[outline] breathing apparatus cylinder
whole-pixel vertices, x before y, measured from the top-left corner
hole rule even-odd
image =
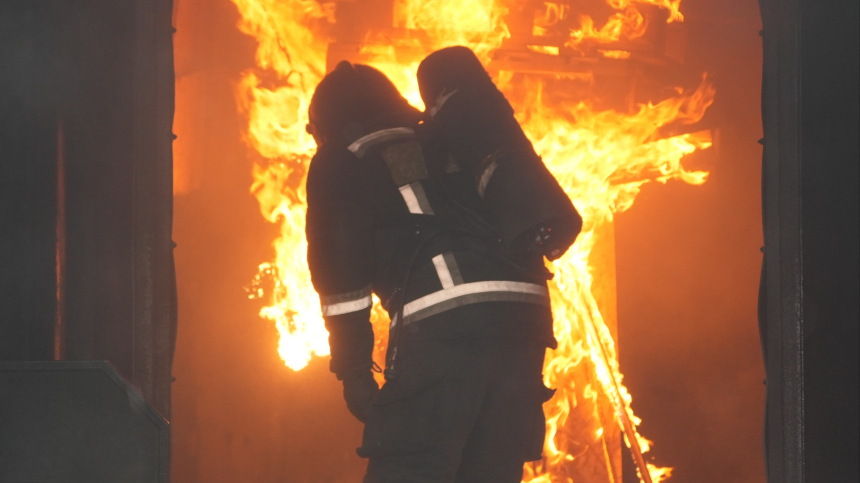
[[[421,96],[432,119],[431,124],[451,154],[462,168],[474,177],[476,189],[485,202],[490,222],[507,248],[516,256],[544,256],[551,260],[561,257],[573,243],[582,226],[582,220],[569,198],[537,154],[514,117],[514,110],[502,93],[498,90],[474,53],[466,47],[450,47],[431,53],[418,67],[418,82]]]

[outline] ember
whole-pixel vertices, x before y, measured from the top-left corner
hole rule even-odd
[[[593,257],[600,230],[612,223],[614,214],[630,208],[644,183],[675,179],[692,184],[704,184],[708,173],[684,169],[682,157],[711,145],[710,132],[665,136],[661,128],[698,123],[716,94],[705,77],[695,90],[676,89],[674,97],[636,105],[627,111],[598,108],[596,98],[569,99],[557,96],[553,88],[561,82],[593,83],[593,73],[584,67],[526,73],[516,72],[515,62],[496,53],[509,50],[515,38],[508,24],[510,15],[523,9],[491,0],[398,0],[394,2],[392,26],[368,31],[351,59],[375,66],[391,78],[415,107],[422,107],[414,76],[419,61],[432,51],[450,45],[466,45],[476,52],[518,112],[518,119],[548,166],[584,217],[583,232],[565,256],[547,266],[556,275],[551,284],[558,350],[548,351],[545,363],[545,384],[559,391],[545,406],[548,428],[543,461],[526,465],[525,482],[581,481],[582,467],[599,468],[588,481],[620,481],[620,463],[611,445],[625,416],[638,423],[630,408],[631,397],[621,383],[614,342],[592,288],[606,275]],[[305,130],[308,103],[314,88],[332,63],[338,60],[331,33],[337,17],[336,4],[306,0],[233,0],[243,17],[238,28],[257,39],[257,72],[246,72],[237,88],[241,104],[248,117],[246,140],[262,157],[255,166],[252,190],[266,219],[281,226],[280,236],[274,241],[275,259],[261,265],[251,296],[268,300],[260,315],[276,324],[280,333],[279,353],[289,368],[300,371],[314,357],[328,355],[327,334],[307,269],[304,230],[305,199],[304,176],[316,144]],[[530,44],[522,46],[547,65],[560,58],[618,63],[637,56],[631,42],[644,36],[656,17],[643,14],[646,9],[662,11],[662,22],[683,22],[678,0],[606,0],[611,13],[601,26],[590,16],[573,11],[567,4],[546,3],[531,15]],[[377,339],[376,361],[383,364],[388,318],[375,299],[373,321]],[[652,481],[668,479],[672,469],[648,465]],[[636,434],[636,443],[641,452],[648,452],[650,442]]]

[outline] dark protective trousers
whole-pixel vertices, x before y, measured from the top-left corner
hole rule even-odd
[[[402,358],[395,365],[397,377],[385,384],[375,399],[367,417],[362,447],[357,452],[370,459],[364,483],[517,483],[521,481],[524,462],[540,459],[545,435],[545,420],[541,405],[553,394],[542,383],[542,369],[546,344],[536,339],[511,337],[471,339],[411,340],[406,336],[399,348]]]

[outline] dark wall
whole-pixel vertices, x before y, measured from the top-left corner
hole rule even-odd
[[[56,295],[55,278],[56,186],[58,107],[58,64],[56,56],[55,20],[51,4],[44,2],[9,1],[0,3],[0,124],[0,360],[49,360],[53,353],[53,331]]]
[[[74,1],[46,0],[0,2],[0,184],[0,254],[0,360],[108,360],[166,415],[169,410],[169,370],[174,306],[171,249],[171,161],[170,154],[173,89],[170,1],[166,0],[109,1],[101,0]]]
[[[61,316],[67,328],[64,344],[69,359],[108,359],[129,378],[132,371],[132,261],[133,123],[132,116],[134,40],[133,4],[129,2],[97,2],[90,3],[91,8],[75,8],[67,2],[4,2],[2,19],[10,21],[9,40],[2,45],[12,61],[3,68],[4,76],[16,76],[16,88],[3,91],[8,103],[3,110],[13,130],[2,130],[10,139],[4,149],[4,184],[9,183],[9,202],[3,204],[7,226],[3,238],[14,245],[3,251],[11,262],[1,275],[11,290],[4,290],[4,326],[17,337],[4,337],[10,359],[51,359],[55,350],[53,336],[57,295],[57,244],[66,244],[66,309]],[[65,163],[66,238],[57,236],[57,163]],[[22,353],[23,346],[36,347]],[[61,135],[64,150],[59,149]],[[26,333],[25,344],[19,342]]]
[[[858,406],[859,363],[860,315],[857,304],[860,299],[860,227],[860,197],[857,192],[860,185],[860,117],[858,58],[860,5],[855,1],[802,2],[801,7],[800,38],[800,135],[803,268],[804,400],[805,474],[808,481],[860,481]]]
[[[858,300],[860,268],[858,264],[858,166],[860,162],[858,109],[858,4],[840,0],[822,2],[761,0],[764,46],[762,112],[765,136],[763,199],[766,255],[763,270],[761,318],[767,373],[766,451],[769,481],[856,481],[860,472],[858,456],[858,342]]]
[[[134,5],[130,2],[100,2],[92,8],[75,8],[70,4],[62,7],[61,40],[58,44],[62,82],[60,114],[64,129],[66,204],[66,243],[67,259],[65,275],[66,309],[64,315],[66,328],[65,341],[67,357],[72,360],[107,359],[122,373],[131,378],[133,366],[133,267],[134,107]]]
[[[132,370],[132,260],[133,124],[132,120],[134,39],[133,7],[129,2],[101,2],[97,8],[74,8],[67,2],[3,2],[3,18],[11,23],[3,46],[12,62],[4,62],[3,77],[16,88],[2,91],[6,98],[3,155],[4,183],[10,187],[4,190],[4,242],[12,245],[2,251],[11,261],[2,272],[4,284],[3,325],[15,335],[4,339],[9,351],[3,358],[23,360],[53,358],[57,292],[56,244],[67,245],[66,283],[67,310],[61,316],[68,330],[64,341],[67,355],[73,359],[107,358],[129,378]],[[66,203],[66,234],[57,236],[57,201]],[[65,163],[65,200],[58,198],[58,163]]]

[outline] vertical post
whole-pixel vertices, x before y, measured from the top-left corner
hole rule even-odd
[[[136,0],[135,16],[134,106],[133,191],[133,353],[132,382],[165,418],[170,418],[171,370],[176,327],[175,286],[172,250],[172,126],[174,106],[174,82],[172,36],[172,0]]]
[[[57,148],[56,222],[55,265],[56,301],[53,334],[53,359],[57,361],[65,359],[65,278],[66,256],[66,211],[65,148],[65,131],[62,117],[57,122],[57,138],[56,142]]]
[[[762,110],[764,134],[763,171],[764,264],[762,297],[764,346],[767,385],[765,439],[768,481],[790,483],[804,482],[803,415],[803,343],[801,207],[800,110],[800,1],[760,0],[764,56],[762,98]]]

